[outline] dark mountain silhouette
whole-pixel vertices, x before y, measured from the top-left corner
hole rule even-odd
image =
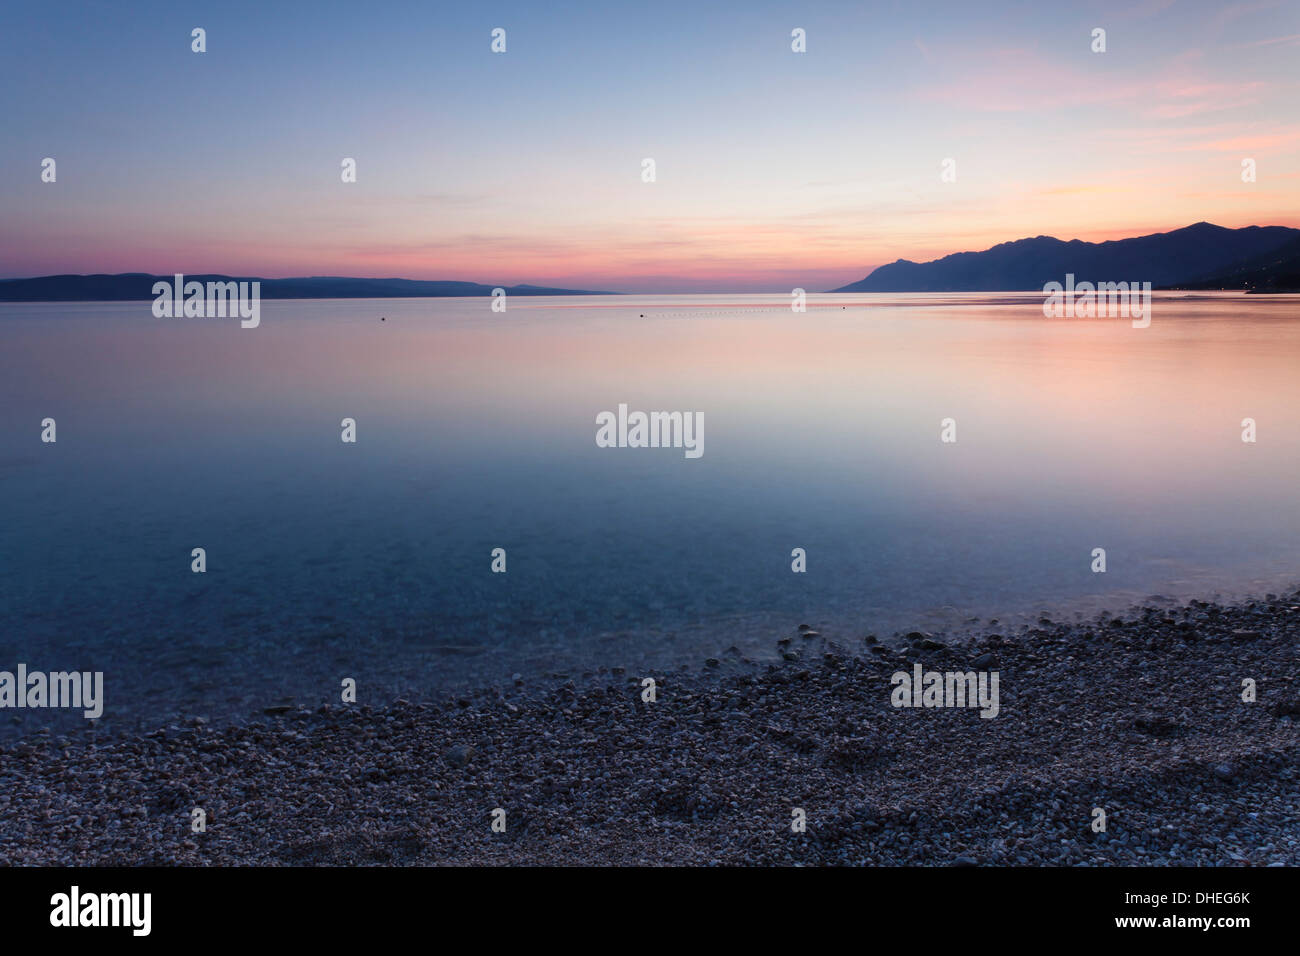
[[[1202,279],[1178,284],[1174,288],[1192,290],[1241,290],[1260,293],[1275,292],[1300,292],[1300,236],[1267,253],[1242,262],[1236,266]]]
[[[1229,272],[1252,262],[1263,269],[1260,259],[1300,237],[1300,230],[1277,226],[1230,229],[1202,222],[1170,232],[1107,242],[1064,241],[1044,236],[1003,243],[983,251],[957,253],[924,264],[901,260],[877,268],[863,280],[831,291],[853,292],[1040,291],[1048,281],[1064,282],[1067,273],[1073,273],[1077,282],[1151,282],[1154,288],[1170,287]]]
[[[185,282],[259,281],[261,299],[375,298],[473,296],[491,296],[493,286],[470,282],[336,277],[312,277],[276,279],[186,274]],[[158,281],[174,281],[174,276],[130,273],[111,275],[60,275],[23,279],[0,280],[0,301],[114,301],[154,299],[153,284]],[[606,293],[523,285],[501,287],[511,296],[589,295]]]

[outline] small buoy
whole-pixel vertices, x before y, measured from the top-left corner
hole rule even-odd
[[[381,316],[381,321],[385,321],[386,319],[386,318]]]

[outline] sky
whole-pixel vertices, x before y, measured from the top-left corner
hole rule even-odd
[[[1038,234],[1095,241],[1166,231],[1204,220],[1227,226],[1300,224],[1300,0],[1217,3],[1159,0],[1094,3],[847,2],[463,3],[227,3],[57,3],[8,5],[0,30],[0,277],[107,272],[392,276],[638,292],[780,292],[837,288],[898,257],[920,261]],[[193,28],[206,30],[207,52],[191,52]],[[506,30],[506,53],[492,53],[492,29]],[[56,183],[41,182],[45,157],[56,159]],[[342,182],[343,158],[356,160],[356,183]],[[1242,159],[1255,159],[1256,182],[1242,183]],[[1092,52],[1094,28],[1106,30],[1106,53]],[[806,31],[806,53],[791,51],[794,29]],[[655,162],[655,182],[642,181],[646,158]],[[941,179],[945,159],[954,160],[955,181]]]

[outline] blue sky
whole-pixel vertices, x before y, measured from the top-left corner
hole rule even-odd
[[[661,291],[826,289],[898,257],[923,259],[1032,234],[1102,239],[1175,228],[1196,221],[1300,225],[1299,5],[1294,3],[990,4],[745,3],[313,4],[297,11],[273,4],[57,4],[13,9],[0,42],[5,127],[0,275],[124,271],[387,275]],[[507,53],[490,52],[492,28],[507,29]],[[340,182],[342,158],[357,159],[357,183]],[[207,53],[190,52],[190,30],[207,30]],[[40,162],[56,158],[58,182],[41,183]],[[1257,182],[1240,182],[1241,159],[1257,160]],[[1091,52],[1092,28],[1107,29],[1107,52]],[[790,32],[807,32],[807,53],[791,52]],[[956,182],[939,179],[943,159],[956,159]],[[641,181],[641,161],[655,159],[656,182]]]

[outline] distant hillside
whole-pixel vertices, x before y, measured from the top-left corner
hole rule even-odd
[[[1040,291],[1048,281],[1062,282],[1069,272],[1079,281],[1151,282],[1154,287],[1170,287],[1224,273],[1264,257],[1300,237],[1300,230],[1277,226],[1230,229],[1202,222],[1171,232],[1099,243],[1039,236],[1000,244],[984,251],[956,253],[924,264],[901,260],[877,268],[863,280],[831,291],[857,292]]]
[[[1248,260],[1234,267],[1202,279],[1178,284],[1174,288],[1190,290],[1242,290],[1259,293],[1274,292],[1300,292],[1300,238],[1296,238],[1265,254]]]
[[[198,274],[185,276],[185,280],[202,282],[259,281],[262,299],[372,298],[491,296],[493,286],[469,282],[335,277],[317,277],[274,279]],[[154,299],[153,284],[158,281],[173,281],[174,276],[131,273],[111,275],[61,275],[24,279],[0,280],[0,301],[114,301]],[[509,296],[593,295],[609,293],[520,285],[504,287]]]

